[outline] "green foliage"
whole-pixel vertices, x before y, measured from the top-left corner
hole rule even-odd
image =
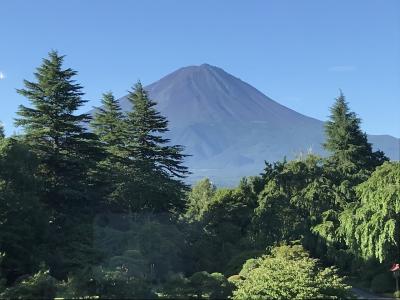
[[[198,270],[205,270],[209,272],[214,272],[220,270],[225,270],[226,266],[238,252],[249,247],[249,242],[246,234],[251,224],[251,216],[253,211],[256,206],[256,197],[250,193],[243,186],[236,189],[222,189],[218,190],[214,193],[207,193],[213,196],[203,201],[200,215],[193,214],[194,210],[191,210],[193,220],[189,220],[190,226],[187,230],[187,238],[190,248],[190,261],[195,262],[192,266],[191,272]]]
[[[103,94],[102,103],[103,106],[96,109],[93,119],[90,124],[94,131],[97,135],[103,148],[107,155],[104,158],[98,165],[98,171],[99,187],[104,195],[105,200],[104,207],[113,211],[124,211],[129,205],[132,190],[131,185],[135,186],[135,169],[130,160],[125,146],[126,134],[126,127],[125,118],[117,101],[111,92]]]
[[[19,276],[36,271],[43,253],[41,247],[43,247],[47,225],[45,221],[46,215],[43,211],[43,207],[39,202],[37,187],[39,183],[35,176],[37,168],[37,161],[35,155],[24,145],[20,142],[12,138],[0,139],[0,253],[5,254],[0,264],[0,271],[8,282],[12,282]]]
[[[131,197],[129,203],[131,211],[136,211],[166,212],[176,210],[182,210],[184,207],[183,197],[186,186],[181,180],[189,173],[187,169],[182,163],[186,156],[182,153],[183,147],[179,145],[169,145],[169,139],[163,137],[168,130],[168,121],[155,109],[156,103],[150,99],[139,81],[135,86],[133,90],[129,92],[128,99],[132,105],[132,111],[128,112],[125,121],[125,142],[126,158],[131,160],[130,167],[135,170],[136,184],[133,185],[133,189],[127,190]],[[134,194],[135,198],[131,199]]]
[[[182,145],[172,145],[166,137],[169,122],[156,110],[156,102],[151,100],[139,81],[128,96],[134,110],[124,114],[110,91],[102,96],[102,107],[96,109],[89,133],[87,126],[92,117],[77,112],[86,101],[82,99],[82,87],[74,81],[77,71],[62,68],[64,57],[53,51],[37,70],[34,82],[24,81],[25,88],[17,91],[30,101],[30,107],[20,106],[16,123],[25,130],[22,135],[7,139],[0,123],[0,298],[51,298],[56,295],[67,298],[95,297],[100,298],[198,298],[217,299],[231,297],[233,286],[237,287],[233,294],[234,299],[285,298],[344,298],[353,296],[335,268],[322,266],[336,264],[343,271],[361,274],[358,279],[369,284],[377,291],[389,290],[385,276],[388,263],[400,259],[400,163],[386,163],[380,166],[386,159],[383,153],[373,151],[360,127],[360,119],[350,111],[342,93],[331,110],[332,114],[326,125],[327,140],[324,147],[332,154],[326,159],[311,155],[287,162],[266,163],[263,174],[242,179],[236,188],[216,188],[209,179],[202,180],[188,192],[183,180],[189,172],[183,164],[185,157]],[[275,246],[294,242],[301,242],[303,246]],[[50,267],[50,272],[39,266],[43,260]]]
[[[346,244],[362,257],[367,258],[376,257],[380,262],[395,260],[399,258],[400,252],[400,165],[397,161],[392,163],[386,163],[377,169],[366,182],[359,185],[356,190],[361,202],[351,205],[347,210],[342,213],[341,218],[340,232],[344,237]]]
[[[390,272],[387,271],[387,272],[379,274],[374,277],[371,282],[371,290],[376,293],[380,293],[393,292],[395,287],[395,280]]]
[[[124,116],[122,112],[118,102],[115,98],[111,92],[103,94],[102,102],[102,107],[98,107],[95,112],[94,117],[90,124],[94,131],[102,142],[106,145],[108,151],[113,154],[118,154],[118,153],[124,145]]]
[[[227,299],[231,294],[233,286],[221,273],[214,273],[210,274],[204,271],[194,273],[190,278],[190,285],[194,293],[198,298],[215,299]]]
[[[189,222],[196,221],[200,221],[203,217],[209,203],[215,194],[216,188],[208,178],[205,178],[194,185],[191,190],[188,194],[187,199],[187,205],[185,217]]]
[[[0,139],[4,138],[5,136],[3,124],[0,122]]]
[[[260,245],[266,246],[274,243],[274,241],[286,241],[297,240],[305,236],[310,234],[311,228],[323,222],[323,217],[329,211],[337,208],[341,206],[340,198],[336,194],[334,189],[332,188],[333,184],[326,174],[324,169],[323,160],[315,156],[311,155],[303,159],[277,164],[272,168],[271,165],[267,165],[265,177],[267,181],[263,190],[258,196],[258,206],[255,210],[255,227]]]
[[[168,131],[168,122],[166,118],[160,115],[160,113],[155,109],[156,103],[149,98],[146,92],[139,81],[135,86],[133,91],[129,92],[128,99],[132,104],[133,110],[127,114],[127,123],[129,132],[132,136],[132,141],[130,145],[133,156],[142,162],[140,163],[149,163],[150,167],[159,171],[166,172],[178,177],[184,177],[187,173],[187,168],[181,165],[182,161],[185,156],[181,153],[183,149],[182,146],[167,146],[169,140],[160,135]]]
[[[48,299],[56,297],[57,282],[54,278],[49,275],[49,271],[41,270],[39,272],[16,283],[13,287],[7,288],[4,292],[0,293],[0,298],[15,299],[34,299],[38,298],[43,299]]]
[[[176,225],[168,220],[164,220],[160,216],[144,215],[136,215],[135,219],[125,216],[124,224],[120,223],[124,216],[122,215],[109,215],[104,218],[108,219],[103,226],[96,227],[95,236],[95,246],[98,250],[102,251],[107,258],[104,263],[106,267],[114,268],[117,267],[122,267],[128,270],[128,275],[143,278],[147,278],[156,282],[165,281],[168,277],[170,273],[176,273],[183,269],[182,255],[184,244],[183,234],[178,229]]]
[[[18,117],[15,124],[24,128],[24,134],[22,139],[38,157],[39,165],[37,175],[42,183],[40,191],[40,201],[46,207],[49,214],[48,223],[49,231],[47,245],[48,256],[47,261],[50,267],[51,273],[57,277],[65,277],[71,268],[82,267],[82,263],[88,263],[92,258],[90,225],[93,212],[97,205],[97,197],[92,174],[98,161],[102,155],[95,135],[87,131],[85,125],[90,119],[88,114],[74,114],[87,101],[82,99],[82,87],[74,81],[77,72],[69,68],[63,69],[63,57],[53,50],[35,73],[36,82],[24,81],[25,88],[17,91],[28,99],[33,107],[19,106]],[[86,235],[82,236],[82,228]]]
[[[108,299],[152,299],[156,297],[151,290],[149,282],[129,275],[127,269],[121,267],[113,269],[106,269],[102,267],[95,267],[93,268],[88,268],[68,279],[68,281],[59,284],[59,289],[58,296],[65,298],[88,297],[98,297]]]
[[[48,204],[55,208],[67,205],[71,202],[79,200],[81,204],[88,200],[83,195],[85,187],[83,186],[87,181],[88,163],[92,162],[96,155],[95,151],[96,147],[95,136],[87,131],[83,125],[91,119],[88,114],[73,115],[86,101],[82,99],[82,88],[73,78],[78,73],[71,69],[62,69],[64,57],[54,51],[49,53],[49,58],[43,60],[43,64],[38,68],[35,74],[36,82],[24,81],[25,89],[19,89],[18,93],[28,98],[33,107],[31,108],[20,105],[18,113],[19,117],[16,121],[16,125],[24,127],[24,139],[38,156],[41,163],[40,169],[42,176],[46,181],[46,190],[51,196],[52,200],[48,199]],[[77,197],[77,193],[82,194],[82,197]]]
[[[373,152],[371,144],[368,142],[366,134],[362,132],[360,127],[361,121],[354,112],[350,111],[344,96],[341,92],[334,105],[332,106],[330,120],[326,122],[325,131],[327,139],[323,147],[331,153],[329,159],[329,163],[333,169],[343,176],[345,176],[356,183],[359,183],[365,179],[369,172],[374,170],[377,166],[382,164],[387,159],[381,151]]]
[[[163,286],[161,292],[161,298],[186,299],[192,298],[207,299],[227,299],[231,296],[234,285],[225,278],[225,276],[220,273],[210,273],[203,271],[192,274],[188,279],[181,274],[171,274],[166,282]]]
[[[161,293],[161,297],[159,298],[176,299],[187,299],[189,298],[194,294],[190,285],[190,280],[182,275],[183,274],[170,274],[167,279],[165,283],[162,286]]]
[[[335,268],[321,268],[317,260],[310,258],[307,252],[305,252],[301,246],[282,246],[273,249],[270,255],[266,255],[256,260],[250,260],[243,266],[243,270],[238,274],[244,279],[237,281],[237,289],[233,293],[233,299],[258,299],[262,298],[285,299],[305,299],[316,298],[333,299],[348,298],[352,296],[350,292],[350,287],[344,283],[344,279],[339,276]]]

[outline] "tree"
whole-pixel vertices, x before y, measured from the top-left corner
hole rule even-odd
[[[265,187],[258,196],[258,206],[255,210],[254,227],[260,241],[264,246],[272,244],[277,241],[288,241],[310,236],[310,229],[321,222],[323,213],[331,209],[335,209],[341,205],[332,188],[333,184],[326,175],[322,159],[314,155],[310,155],[303,158],[281,164],[276,163],[268,167]]]
[[[203,271],[194,273],[189,279],[190,280],[189,285],[192,289],[192,293],[197,296],[198,299],[205,299],[203,298],[212,299],[228,299],[232,292],[233,287],[231,283],[225,278],[223,274],[219,273],[210,273]]]
[[[169,140],[159,135],[168,132],[168,120],[160,114],[155,108],[157,103],[151,100],[139,81],[128,95],[128,100],[132,103],[133,109],[129,112],[127,121],[132,138],[131,148],[135,158],[140,161],[147,161],[153,169],[164,172],[183,179],[188,173],[187,168],[182,165],[183,159],[187,156],[182,153],[183,147],[179,145],[168,146]]]
[[[50,214],[50,233],[49,250],[50,268],[51,272],[60,272],[59,276],[65,276],[68,269],[79,266],[82,261],[79,257],[84,256],[91,259],[94,255],[89,251],[91,240],[90,234],[91,222],[91,217],[95,212],[97,199],[91,175],[101,155],[95,135],[87,131],[85,124],[89,122],[90,118],[88,114],[74,114],[87,101],[82,99],[82,87],[73,79],[77,72],[69,68],[62,69],[64,56],[60,56],[56,51],[52,51],[35,73],[36,82],[24,81],[25,89],[16,90],[22,95],[28,98],[32,107],[19,106],[18,117],[15,124],[24,128],[24,141],[39,158],[39,170],[38,174],[42,181],[41,200],[46,206]],[[87,236],[81,236],[85,231]]]
[[[396,162],[390,163],[386,162],[375,171],[367,181],[359,185],[356,189],[357,195],[361,201],[352,205],[342,213],[341,218],[340,233],[344,238],[347,245],[364,259],[375,258],[381,262],[385,261],[390,262],[400,260],[400,163]]]
[[[58,285],[59,289],[58,296],[62,298],[66,298],[70,299],[81,298],[126,299],[153,299],[157,297],[152,290],[149,282],[138,277],[129,275],[128,271],[125,267],[109,268],[105,268],[101,266],[96,266],[80,270],[79,274],[74,274],[68,281]]]
[[[185,218],[190,222],[197,221],[201,220],[208,203],[210,202],[216,191],[216,186],[212,184],[212,183],[207,177],[194,185],[191,190],[188,194],[187,199],[187,208],[185,214]]]
[[[72,78],[78,73],[71,69],[62,69],[64,57],[59,55],[56,51],[49,52],[49,58],[43,60],[43,64],[38,68],[35,74],[37,82],[24,81],[26,89],[16,90],[22,95],[28,98],[34,108],[30,108],[20,105],[18,113],[20,117],[15,121],[16,125],[24,127],[24,139],[38,156],[41,163],[41,174],[45,181],[48,205],[56,210],[74,203],[78,201],[80,206],[90,201],[86,196],[86,186],[88,172],[96,155],[95,135],[87,131],[84,124],[89,122],[90,118],[88,114],[73,115],[75,111],[87,101],[82,99],[82,87]]]
[[[28,148],[28,147],[17,140],[12,138],[0,139],[0,257],[0,272],[7,280],[8,284],[13,283],[17,277],[36,271],[41,260],[44,256],[42,249],[47,234],[46,213],[43,211],[43,207],[39,202],[39,192],[37,188],[40,183],[36,177],[37,167],[37,160],[34,154]]]
[[[106,201],[105,205],[108,209],[121,211],[126,205],[125,196],[130,193],[126,191],[127,182],[134,177],[132,173],[133,169],[128,156],[125,146],[125,136],[126,132],[124,115],[117,101],[111,92],[103,94],[102,102],[102,107],[96,108],[93,119],[90,124],[94,132],[98,137],[106,155],[103,160],[99,163],[98,168],[101,174],[100,178],[101,184],[98,184],[103,191]]]
[[[112,154],[117,155],[121,149],[124,145],[124,115],[120,107],[118,102],[110,91],[107,93],[103,94],[103,97],[101,101],[102,107],[96,108],[93,119],[90,124],[93,129],[95,133],[106,148],[108,152]]]
[[[368,142],[366,134],[362,132],[360,127],[361,121],[354,112],[351,112],[346,101],[342,91],[331,109],[331,113],[330,120],[326,122],[325,126],[326,140],[324,144],[324,148],[331,153],[329,161],[341,175],[350,176],[355,176],[356,184],[361,182],[365,177],[365,172],[372,172],[375,168],[383,163],[387,159],[381,151],[373,152],[371,144]]]
[[[195,186],[190,194],[191,200],[188,212],[185,215],[189,224],[184,228],[189,249],[188,250],[189,261],[193,264],[185,264],[191,267],[191,272],[200,271],[204,270],[209,272],[222,271],[226,274],[227,269],[235,268],[236,261],[231,261],[232,259],[237,260],[237,256],[240,251],[250,248],[251,249],[253,245],[249,242],[247,234],[251,221],[253,211],[256,206],[256,199],[251,191],[251,180],[249,184],[243,180],[241,187],[234,189],[219,189],[215,191],[213,187],[208,180],[204,180]],[[196,199],[202,203],[195,203]]]
[[[162,136],[168,131],[168,121],[155,109],[156,103],[150,99],[139,81],[135,86],[133,90],[129,92],[128,99],[132,104],[133,108],[127,115],[126,121],[127,135],[126,145],[129,153],[129,157],[134,161],[134,165],[139,171],[140,187],[137,191],[135,200],[134,209],[142,209],[150,210],[154,212],[160,212],[183,208],[183,192],[186,187],[181,180],[189,173],[186,167],[182,165],[183,161],[186,156],[182,153],[183,147],[179,145],[169,145],[170,140]]]
[[[272,249],[271,254],[255,259],[250,259],[244,264],[243,268],[235,282],[237,288],[233,293],[233,299],[258,299],[262,298],[281,299],[314,299],[318,298],[329,299],[351,298],[350,287],[344,283],[344,279],[339,276],[336,269],[332,267],[326,268],[322,268],[317,259],[310,258],[308,253],[299,245],[292,246],[282,246]]]
[[[3,124],[0,122],[0,139],[4,138],[5,137]]]

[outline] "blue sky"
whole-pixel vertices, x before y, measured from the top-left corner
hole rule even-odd
[[[7,134],[14,132],[13,119],[19,104],[27,105],[28,101],[14,91],[22,87],[23,79],[33,80],[33,71],[52,48],[67,55],[65,65],[78,71],[77,80],[84,86],[85,96],[89,101],[83,111],[99,104],[100,95],[109,90],[122,97],[138,78],[146,85],[183,66],[207,63],[218,66],[249,83],[273,99],[304,114],[323,120],[329,115],[329,108],[341,87],[352,107],[363,120],[363,129],[372,134],[389,134],[400,137],[400,1],[396,0],[261,0],[257,1],[205,0],[192,1],[182,0],[137,1],[131,0],[106,1],[96,0],[37,0],[33,1],[5,0],[0,2],[0,120],[5,124]]]

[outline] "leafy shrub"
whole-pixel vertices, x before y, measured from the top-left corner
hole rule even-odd
[[[371,290],[376,293],[381,293],[390,292],[394,291],[394,284],[395,282],[393,276],[388,272],[384,273],[382,273],[377,275],[372,279],[371,284]]]
[[[56,297],[57,284],[57,280],[50,276],[48,271],[42,270],[36,274],[18,282],[13,286],[4,290],[4,292],[0,294],[0,298],[25,299],[43,298],[48,299]]]
[[[233,292],[233,299],[259,299],[263,298],[284,299],[337,298],[351,298],[350,286],[345,285],[343,278],[338,275],[336,269],[332,268],[321,268],[317,259],[310,258],[308,253],[299,245],[293,246],[283,246],[272,249],[271,255],[265,255],[261,258],[248,260],[239,275],[243,277],[243,280],[235,280],[238,289]]]
[[[193,289],[193,293],[199,298],[206,297],[212,299],[226,299],[232,294],[233,284],[228,281],[221,273],[214,273],[210,274],[204,271],[202,272],[197,272],[193,274],[190,278],[190,285]]]
[[[92,297],[97,296],[101,298],[114,299],[122,299],[127,298],[131,299],[135,298],[144,299],[150,299],[155,297],[151,290],[150,284],[146,281],[140,278],[129,276],[128,270],[123,268],[109,269],[105,269],[101,267],[97,267],[93,268],[89,268],[83,272],[72,277],[60,287],[60,292],[58,296],[66,298],[85,297]]]

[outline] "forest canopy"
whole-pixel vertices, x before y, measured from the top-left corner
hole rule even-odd
[[[207,177],[190,187],[184,181],[190,171],[185,165],[184,145],[175,145],[164,136],[168,129],[168,121],[157,109],[157,99],[152,99],[140,82],[134,84],[128,95],[133,111],[123,112],[112,92],[104,92],[100,107],[92,114],[78,113],[86,102],[82,86],[76,82],[77,71],[64,67],[64,57],[53,50],[37,69],[33,81],[24,80],[24,88],[17,91],[29,100],[29,106],[20,106],[15,124],[23,129],[21,134],[6,137],[0,125],[0,298],[76,298],[89,297],[112,298],[155,298],[258,299],[263,297],[281,299],[328,298],[335,299],[352,297],[350,279],[360,285],[381,292],[394,292],[394,282],[388,271],[389,267],[400,260],[400,163],[391,161],[380,151],[374,151],[360,127],[361,121],[350,109],[344,95],[340,94],[331,108],[331,116],[326,125],[326,141],[324,146],[329,155],[323,158],[312,154],[289,161],[266,162],[262,174],[243,178],[235,188],[218,188]]]

